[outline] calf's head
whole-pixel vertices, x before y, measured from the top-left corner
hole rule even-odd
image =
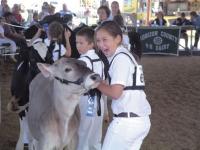
[[[64,58],[65,57],[62,58],[51,65],[48,64],[38,63],[38,67],[43,75],[47,78],[56,80],[58,84],[59,84],[65,88],[67,88],[67,92],[77,93],[78,94],[82,94],[88,91],[89,90],[97,87],[100,81],[101,80],[99,75],[91,71],[86,65],[83,61],[72,58]],[[65,85],[69,85],[70,86],[65,86]]]

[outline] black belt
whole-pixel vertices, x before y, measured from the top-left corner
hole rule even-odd
[[[90,95],[87,93],[82,94],[85,96],[86,96]]]
[[[114,117],[140,117],[138,115],[132,112],[127,113],[129,112],[121,112],[123,113],[115,114],[114,113]]]

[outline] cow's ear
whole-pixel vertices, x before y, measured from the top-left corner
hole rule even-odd
[[[52,70],[51,65],[43,63],[37,63],[37,65],[39,69],[44,76],[45,77],[47,78],[52,76]]]

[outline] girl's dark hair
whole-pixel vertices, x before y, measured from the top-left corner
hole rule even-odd
[[[33,18],[34,17],[39,15],[37,11],[36,10],[33,14]]]
[[[76,36],[84,36],[89,43],[94,43],[94,30],[92,28],[88,27],[85,27],[83,28],[76,33]]]
[[[118,36],[116,35],[120,35],[122,40],[122,31],[119,25],[114,21],[106,21],[102,23],[96,30],[96,32],[100,30],[104,30],[108,32],[111,36],[115,38],[116,37]]]
[[[139,61],[141,59],[142,53],[142,48],[143,50],[141,41],[140,36],[140,34],[134,31],[130,31],[132,32],[128,32],[128,35],[131,47],[130,46],[130,51],[137,61]]]
[[[198,16],[196,12],[197,11],[191,11],[190,14],[190,16]]]
[[[13,13],[9,12],[5,12],[3,16],[5,18],[12,16],[13,16]]]
[[[120,15],[116,15],[115,17],[114,15],[113,21],[115,21],[120,27],[124,27],[124,21],[122,16]]]
[[[105,10],[105,11],[107,15],[107,19],[109,17],[111,12],[110,11],[110,10],[107,6],[103,5],[99,7],[97,11],[97,12],[102,9]]]
[[[62,24],[56,21],[55,21],[51,23],[50,23],[48,28],[48,32],[52,39],[53,38],[57,38],[60,42],[62,40],[62,36],[64,31],[64,28]]]

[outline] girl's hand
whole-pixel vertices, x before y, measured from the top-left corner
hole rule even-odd
[[[65,28],[65,33],[64,34],[66,42],[65,48],[66,46],[66,51],[65,56],[67,57],[71,57],[72,50],[71,47],[69,37],[70,39],[71,33],[71,32]]]
[[[104,121],[105,123],[109,123],[110,119],[108,114],[105,114],[104,117]]]
[[[38,33],[40,33],[40,34],[44,31],[46,31],[42,28],[38,28]]]
[[[71,32],[65,28],[65,34],[64,32],[65,39],[69,39],[71,35]]]
[[[35,35],[38,39],[41,35],[44,30],[45,33],[44,29],[42,28],[38,28],[38,30],[36,34]]]

